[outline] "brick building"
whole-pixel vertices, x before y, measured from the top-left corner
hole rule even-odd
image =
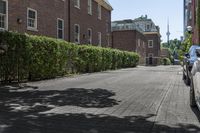
[[[140,55],[140,59],[139,63],[141,64],[145,64],[146,51],[145,51],[146,49],[145,48],[147,41],[144,35],[140,32],[136,30],[122,30],[120,31],[113,31],[112,34],[113,37],[112,38],[113,46],[111,47],[116,48],[122,50],[128,51],[132,51],[136,52]]]
[[[187,27],[190,26],[192,27],[192,43],[195,45],[199,45],[200,43],[200,35],[199,31],[200,27],[198,25],[198,13],[196,13],[200,11],[199,9],[199,5],[197,4],[199,4],[198,0],[184,0],[184,29],[185,33],[187,31]]]
[[[161,42],[160,38],[160,34],[159,27],[155,25],[153,21],[152,20],[147,18],[147,16],[142,16],[133,20],[126,20],[116,21],[112,22],[112,36],[113,40],[112,43],[112,47],[115,48],[123,50],[133,51],[138,53],[139,54],[141,58],[140,62],[141,64],[152,65],[159,65],[160,61],[160,42]]]
[[[79,44],[92,44],[106,47],[111,45],[110,40],[111,42],[111,14],[112,8],[110,4],[109,4],[107,0],[64,0],[5,0],[0,0],[0,30],[16,31],[21,33],[25,33],[38,35],[42,35],[55,38],[62,39]]]

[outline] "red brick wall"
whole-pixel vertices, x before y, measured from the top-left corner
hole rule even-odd
[[[160,57],[160,36],[159,36],[156,34],[145,34],[146,40],[147,38],[146,52],[146,54],[147,58],[149,53],[153,53],[154,57]],[[148,45],[148,40],[153,40],[153,48],[149,48]]]
[[[64,0],[66,1],[60,0],[9,0],[8,5],[9,5],[8,12],[8,30],[13,31],[17,31],[22,33],[26,33],[39,35],[43,35],[51,37],[57,38],[57,18],[60,18],[64,20],[64,39],[68,41],[74,42],[74,24],[79,24],[80,26],[80,33],[81,31],[80,39],[80,43],[83,44],[87,43],[87,29],[90,28],[92,29],[92,36],[93,34],[92,40],[95,45],[98,43],[98,32],[102,32],[102,46],[108,46],[107,39],[107,35],[111,35],[111,12],[106,9],[102,7],[102,19],[100,20],[98,19],[97,12],[97,3],[93,0],[92,11],[92,15],[89,15],[87,9],[87,2],[82,0],[80,0],[80,5],[81,5],[80,9],[75,8],[73,2],[73,0]],[[27,30],[27,7],[37,10],[38,18],[38,31],[31,31]],[[71,2],[70,7],[70,27],[69,25],[69,7],[68,3]],[[17,20],[19,17],[22,21],[21,25],[20,23],[18,25]],[[108,30],[107,32],[106,28],[108,24]],[[69,34],[69,26],[70,28],[70,35]],[[111,38],[108,39],[111,41]],[[85,39],[84,37],[85,34]]]
[[[67,18],[68,18],[67,7],[67,1],[65,2],[61,0],[14,0],[9,0],[8,7],[8,16],[9,14],[8,21],[8,29],[11,31],[17,31],[19,32],[39,35],[43,35],[51,37],[57,38],[57,18],[60,18],[64,20],[65,26],[65,40],[68,40],[67,32],[68,30],[68,26],[67,28],[68,23]],[[31,8],[35,10],[37,10],[38,20],[38,28],[37,26],[38,31],[31,31],[27,30],[27,8]],[[22,21],[21,25],[17,23],[17,19],[20,18]]]
[[[147,44],[145,36],[141,33],[135,30],[125,30],[123,31],[113,31],[112,34],[112,47],[118,49],[127,51],[136,52],[140,55],[141,59],[140,57],[140,64],[144,64],[145,63],[146,49],[146,44]]]
[[[87,44],[87,37],[88,39],[87,33],[87,29],[90,28],[92,29],[92,44],[97,45],[98,43],[98,32],[101,32],[102,36],[102,46],[107,46],[107,34],[110,34],[111,30],[110,31],[111,21],[111,12],[102,7],[101,9],[102,16],[100,21],[98,18],[97,9],[98,5],[97,2],[93,1],[92,2],[92,15],[88,14],[87,6],[87,2],[86,2],[82,0],[80,2],[80,9],[74,7],[74,3],[72,1],[71,4],[71,17],[70,15],[71,21],[71,31],[70,35],[71,35],[70,39],[73,43],[74,41],[74,24],[79,24],[80,26],[80,43],[83,44]],[[106,23],[108,23],[109,27],[108,26],[109,31],[107,33],[106,30]]]
[[[149,65],[159,65],[160,56],[161,48],[160,50],[160,45],[161,41],[160,40],[160,36],[157,34],[145,34],[146,40],[147,38],[146,53],[146,58],[147,56],[146,60],[146,64]],[[153,48],[149,48],[148,45],[148,40],[153,40]],[[149,63],[149,59],[150,57],[149,58],[149,53],[152,53],[153,55],[152,63],[153,64]]]
[[[113,46],[111,47],[118,49],[129,51],[135,51],[136,49],[136,31],[113,31],[112,34],[112,42],[113,40],[112,44]]]
[[[193,44],[199,44],[199,33],[198,29],[199,29],[197,25],[196,15],[197,15],[196,9],[197,7],[197,0],[192,0],[192,4],[191,9],[192,7],[191,11],[192,9],[192,21],[191,25],[193,28],[193,33],[192,40]]]

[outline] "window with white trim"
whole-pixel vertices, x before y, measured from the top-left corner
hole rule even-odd
[[[0,30],[6,30],[7,28],[7,24],[8,26],[7,21],[7,1],[3,0],[0,0]]]
[[[92,0],[88,0],[88,14],[92,15]]]
[[[148,48],[153,48],[153,40],[148,40]]]
[[[37,28],[37,11],[33,9],[29,8],[27,10],[27,28],[30,30],[36,30]]]
[[[80,26],[77,24],[75,24],[74,27],[74,42],[79,44],[80,42]]]
[[[64,39],[64,20],[59,18],[57,20],[57,38],[60,39]]]
[[[102,5],[98,4],[97,12],[98,16],[98,19],[101,19],[101,6]]]
[[[74,0],[74,7],[81,9],[80,8],[80,0]]]
[[[101,41],[102,37],[101,32],[98,32],[98,46],[101,46],[102,40]]]
[[[92,44],[92,29],[90,28],[88,28],[88,44]]]

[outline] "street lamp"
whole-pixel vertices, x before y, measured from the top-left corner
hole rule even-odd
[[[189,34],[191,34],[193,29],[192,26],[187,26],[187,30]]]

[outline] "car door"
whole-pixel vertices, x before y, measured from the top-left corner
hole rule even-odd
[[[193,82],[195,95],[195,99],[197,103],[197,104],[200,108],[200,58],[198,58],[197,61],[196,60],[193,66],[192,72],[191,72],[193,76]]]

